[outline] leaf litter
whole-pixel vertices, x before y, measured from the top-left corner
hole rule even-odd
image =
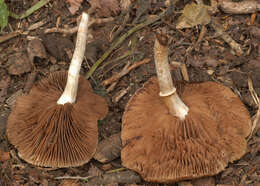
[[[197,49],[193,50],[186,56],[186,52],[189,47],[195,45],[198,40],[201,26],[208,22],[203,22],[191,27],[176,31],[176,17],[180,15],[172,10],[171,16],[156,20],[152,24],[144,26],[142,30],[138,30],[135,35],[137,39],[135,51],[135,55],[130,54],[125,58],[120,58],[128,49],[128,35],[120,44],[113,48],[105,60],[104,64],[115,59],[121,59],[118,63],[99,79],[94,72],[90,81],[94,87],[115,74],[121,72],[123,67],[129,62],[133,64],[138,61],[137,57],[141,52],[145,58],[151,59],[151,46],[153,42],[152,30],[162,30],[170,36],[171,55],[169,60],[185,65],[188,71],[188,80],[193,81],[203,81],[211,79],[223,83],[236,82],[232,88],[237,89],[242,98],[251,97],[247,83],[238,80],[238,71],[242,71],[247,76],[250,71],[255,91],[257,94],[260,88],[257,82],[258,72],[257,60],[259,44],[258,37],[258,24],[255,20],[252,26],[248,27],[247,23],[252,24],[250,15],[246,15],[234,17],[229,14],[227,18],[222,12],[218,12],[219,24],[226,26],[221,29],[243,47],[246,42],[253,46],[251,51],[240,56],[232,52],[221,36],[217,39],[210,23],[206,25],[207,29],[201,38],[200,44]],[[114,183],[119,184],[142,184],[149,185],[150,183],[141,182],[140,177],[133,173],[125,174],[126,170],[121,170],[119,146],[116,155],[109,163],[104,164],[97,161],[91,161],[92,165],[103,173],[87,183],[79,178],[70,183],[69,179],[59,180],[53,179],[57,176],[61,177],[65,175],[77,177],[84,177],[92,171],[89,164],[80,167],[60,170],[39,169],[18,161],[13,156],[0,165],[5,171],[0,173],[0,181],[11,182],[18,185],[52,184],[56,185],[63,184],[89,185]],[[11,56],[17,53],[27,53],[16,48],[18,44],[26,48],[28,41],[25,32],[17,37],[4,41],[0,47],[10,49],[9,53],[0,53],[1,74],[6,74],[11,79],[5,89],[4,103],[0,108],[4,113],[6,109],[10,110],[11,106],[7,104],[7,99],[11,98],[14,93],[24,89],[27,80],[32,73],[32,79],[37,81],[48,74],[55,64],[59,69],[66,70],[68,66],[66,62],[69,57],[69,52],[65,50],[59,54],[51,53],[52,49],[48,49],[47,45],[52,42],[51,38],[47,44],[43,42],[47,53],[45,65],[35,62],[36,74],[31,70],[14,74],[8,73],[8,69],[12,64],[10,60]],[[112,91],[105,94],[109,104],[110,112],[106,120],[100,123],[100,138],[106,139],[120,131],[121,115],[124,109],[125,104],[134,92],[155,72],[153,63],[146,63],[118,79],[116,85]],[[239,161],[232,164],[223,172],[213,178],[218,185],[253,185],[259,183],[259,157],[260,145],[258,123],[252,136],[249,140],[249,152]],[[92,15],[97,19],[105,17],[118,16],[123,9],[122,0],[110,4],[110,8],[104,7],[106,1],[102,1],[77,1],[75,16],[65,16],[65,12],[60,12],[49,7],[48,13],[52,16],[61,17],[61,29],[76,28],[75,22],[71,21],[82,10],[86,10],[89,3],[92,8]],[[137,25],[132,21],[136,19],[137,1],[130,1],[134,6],[129,8],[129,2],[124,6],[128,8],[129,13],[122,31],[116,36],[115,41]],[[166,5],[159,1],[149,1],[150,5],[140,16],[140,22],[149,17],[158,17],[160,11],[164,11]],[[88,51],[94,54],[85,61],[82,71],[83,76],[90,69],[90,65],[95,63],[108,49],[110,42],[100,50]],[[46,11],[40,10],[20,23],[27,25],[27,29],[36,22],[41,21],[42,17],[48,17],[47,14],[41,15]],[[37,29],[26,33],[37,37],[49,28],[56,28],[56,18]],[[242,32],[238,32],[227,25],[229,17],[235,20]],[[62,31],[53,38],[65,37],[73,43],[75,31],[62,36]],[[93,25],[92,29],[96,32],[108,28],[105,23]],[[111,17],[115,18],[109,23],[115,30],[121,23],[117,17]],[[0,145],[5,147],[4,152],[8,152],[9,145],[4,137]],[[113,101],[122,90],[128,90],[118,101]],[[257,114],[257,108],[247,105],[252,115]],[[17,30],[17,23],[15,19],[10,23],[14,30]],[[180,10],[184,8],[185,3],[179,3],[176,9]],[[114,142],[110,142],[107,148],[109,153],[113,152],[113,148],[109,149]],[[103,172],[117,169],[121,171],[111,173]],[[129,178],[122,181],[119,176]],[[105,33],[115,33],[112,29]],[[228,57],[227,53],[231,53],[234,57]],[[243,31],[244,39],[240,40]],[[63,46],[67,43],[58,42]],[[173,73],[179,71],[174,68]],[[210,14],[211,21],[214,15]],[[7,58],[1,57],[7,54]],[[98,152],[106,149],[101,148]],[[229,78],[225,76],[232,74]],[[14,69],[18,72],[21,69]],[[34,173],[35,170],[41,170]],[[47,176],[38,176],[42,174]]]

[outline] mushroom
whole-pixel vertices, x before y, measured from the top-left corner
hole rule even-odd
[[[105,100],[94,93],[89,82],[79,75],[80,68],[83,60],[87,36],[88,14],[83,13],[79,27],[77,37],[76,46],[68,72],[61,71],[50,74],[47,78],[41,80],[38,84],[33,86],[28,95],[21,96],[17,99],[15,107],[8,119],[7,128],[6,132],[9,140],[18,150],[18,155],[24,160],[34,165],[55,168],[80,166],[89,161],[95,153],[98,141],[98,135],[97,120],[104,118],[108,110]]]
[[[122,132],[121,136],[123,148],[121,152],[121,158],[124,166],[137,172],[147,181],[154,182],[168,183],[207,176],[215,175],[224,170],[228,163],[239,159],[247,152],[247,145],[246,138],[249,134],[251,130],[251,122],[249,113],[237,95],[236,95],[227,87],[215,82],[189,83],[172,81],[168,61],[167,37],[162,35],[157,35],[154,47],[154,55],[157,73],[157,78],[153,77],[149,80],[132,96],[127,105],[122,120]]]

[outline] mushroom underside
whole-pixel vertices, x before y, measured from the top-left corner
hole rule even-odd
[[[32,88],[29,94],[18,98],[14,109],[8,118],[7,129],[7,135],[9,140],[17,149],[21,158],[30,163],[35,165],[47,167],[72,167],[79,166],[87,162],[91,159],[95,152],[98,141],[98,137],[97,120],[105,117],[107,110],[107,105],[104,99],[94,94],[88,81],[80,77],[76,103],[71,104],[69,103],[62,105],[58,105],[57,101],[64,90],[67,78],[67,72],[62,71],[53,73],[49,77],[42,80]]]
[[[188,84],[177,84],[176,87],[182,87],[182,91],[179,94],[184,103],[190,108],[188,114],[184,120],[182,120],[170,114],[162,99],[159,95],[158,79],[154,77],[144,84],[143,88],[139,89],[130,100],[126,108],[122,121],[122,140],[123,148],[121,154],[122,161],[124,166],[137,172],[147,181],[158,182],[174,182],[182,180],[212,175],[216,174],[223,170],[229,163],[242,157],[246,152],[247,147],[245,138],[248,136],[251,128],[249,113],[238,97],[228,88],[217,83],[211,82]]]

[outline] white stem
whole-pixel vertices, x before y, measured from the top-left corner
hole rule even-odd
[[[189,109],[182,101],[178,95],[176,91],[176,89],[173,84],[169,66],[168,58],[168,54],[167,37],[161,35],[157,35],[154,46],[154,57],[156,68],[157,74],[160,90],[160,96],[164,98],[163,99],[168,108],[170,113],[178,117],[182,120],[184,120],[186,115],[188,114]]]
[[[84,56],[86,44],[88,27],[88,22],[89,18],[88,14],[83,12],[80,24],[79,25],[77,36],[76,44],[71,63],[69,68],[67,81],[65,89],[63,93],[57,102],[57,104],[61,104],[63,105],[67,103],[73,103],[76,101],[77,91],[78,86],[79,74],[81,66]]]

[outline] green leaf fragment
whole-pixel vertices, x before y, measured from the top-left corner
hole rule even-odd
[[[8,22],[8,20],[9,12],[5,3],[4,0],[0,0],[0,24],[1,32],[3,28],[7,26]]]

